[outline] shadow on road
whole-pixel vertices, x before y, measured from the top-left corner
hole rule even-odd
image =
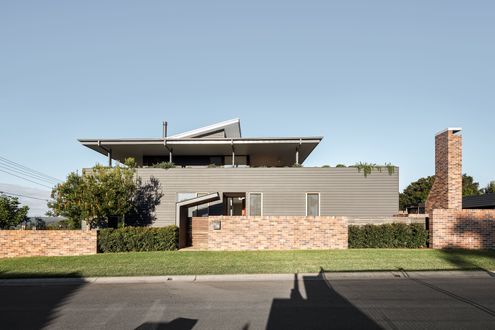
[[[446,249],[442,251],[441,257],[448,262],[454,266],[458,269],[465,270],[475,270],[484,271],[488,274],[493,277],[493,275],[490,270],[482,267],[476,263],[476,258],[484,258],[482,259],[490,258],[495,259],[495,250],[474,250],[452,249]]]
[[[16,284],[14,283],[0,285],[0,328],[5,329],[40,329],[49,325],[57,316],[57,311],[67,303],[73,295],[83,287],[87,283],[82,279],[75,279],[69,284],[58,284],[34,285],[23,283]],[[28,278],[34,278],[37,274],[19,273],[9,273],[7,277]],[[54,273],[49,276],[56,277],[81,277],[81,275],[76,273],[66,273],[62,274]],[[0,272],[0,276],[4,277]],[[49,290],[46,289],[49,285]]]
[[[326,329],[333,328],[337,329],[350,328],[382,329],[379,325],[355,306],[348,300],[333,289],[331,284],[324,277],[323,269],[317,276],[303,276],[303,281],[307,297],[306,300],[300,293],[297,274],[294,275],[294,286],[291,292],[289,299],[273,299],[271,307],[268,322],[266,328],[270,330],[279,329]]]
[[[177,318],[170,322],[159,323],[149,322],[144,323],[135,329],[138,330],[191,330],[196,324],[199,321],[195,319],[181,318]]]

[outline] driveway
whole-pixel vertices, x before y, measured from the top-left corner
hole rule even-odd
[[[495,328],[495,282],[494,278],[353,279],[322,280],[320,276],[302,276],[290,281],[174,282],[147,284],[54,284],[0,285],[0,327],[7,329],[36,329],[44,327],[51,329],[226,329],[283,329],[376,328],[399,329],[411,328],[480,329]]]

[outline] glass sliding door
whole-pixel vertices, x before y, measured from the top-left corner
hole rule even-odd
[[[246,197],[245,193],[226,193],[224,196],[226,211],[226,215],[231,216],[243,216],[247,213],[245,212],[246,206]]]

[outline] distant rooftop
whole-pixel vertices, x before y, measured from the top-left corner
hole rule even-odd
[[[465,209],[476,209],[495,208],[495,193],[488,193],[483,195],[475,196],[467,196],[463,197],[462,202],[462,207]]]

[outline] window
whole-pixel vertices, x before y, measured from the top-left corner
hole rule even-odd
[[[195,206],[189,207],[188,210],[188,217],[197,217],[208,216],[209,214],[209,203],[206,203]],[[207,195],[209,193],[197,193],[187,192],[185,193],[177,193],[177,202],[180,202]]]
[[[262,197],[262,193],[250,193],[249,196],[249,215],[252,216],[262,216],[262,203],[263,199]]]
[[[177,202],[181,202],[183,201],[192,199],[197,197],[197,193],[188,192],[184,192],[182,193],[177,193]],[[187,216],[190,217],[196,216],[194,211],[195,211],[196,208],[191,207],[187,209]]]
[[[192,199],[197,197],[197,193],[189,192],[183,192],[181,193],[177,193],[177,202],[180,202],[186,200]]]
[[[309,216],[319,216],[320,214],[320,194],[318,193],[307,193],[306,196],[306,215]]]
[[[194,216],[199,217],[204,217],[209,215],[209,203],[203,203],[205,204],[201,204],[195,207],[195,212]],[[204,196],[209,194],[207,193],[198,193],[197,196],[199,197]]]

